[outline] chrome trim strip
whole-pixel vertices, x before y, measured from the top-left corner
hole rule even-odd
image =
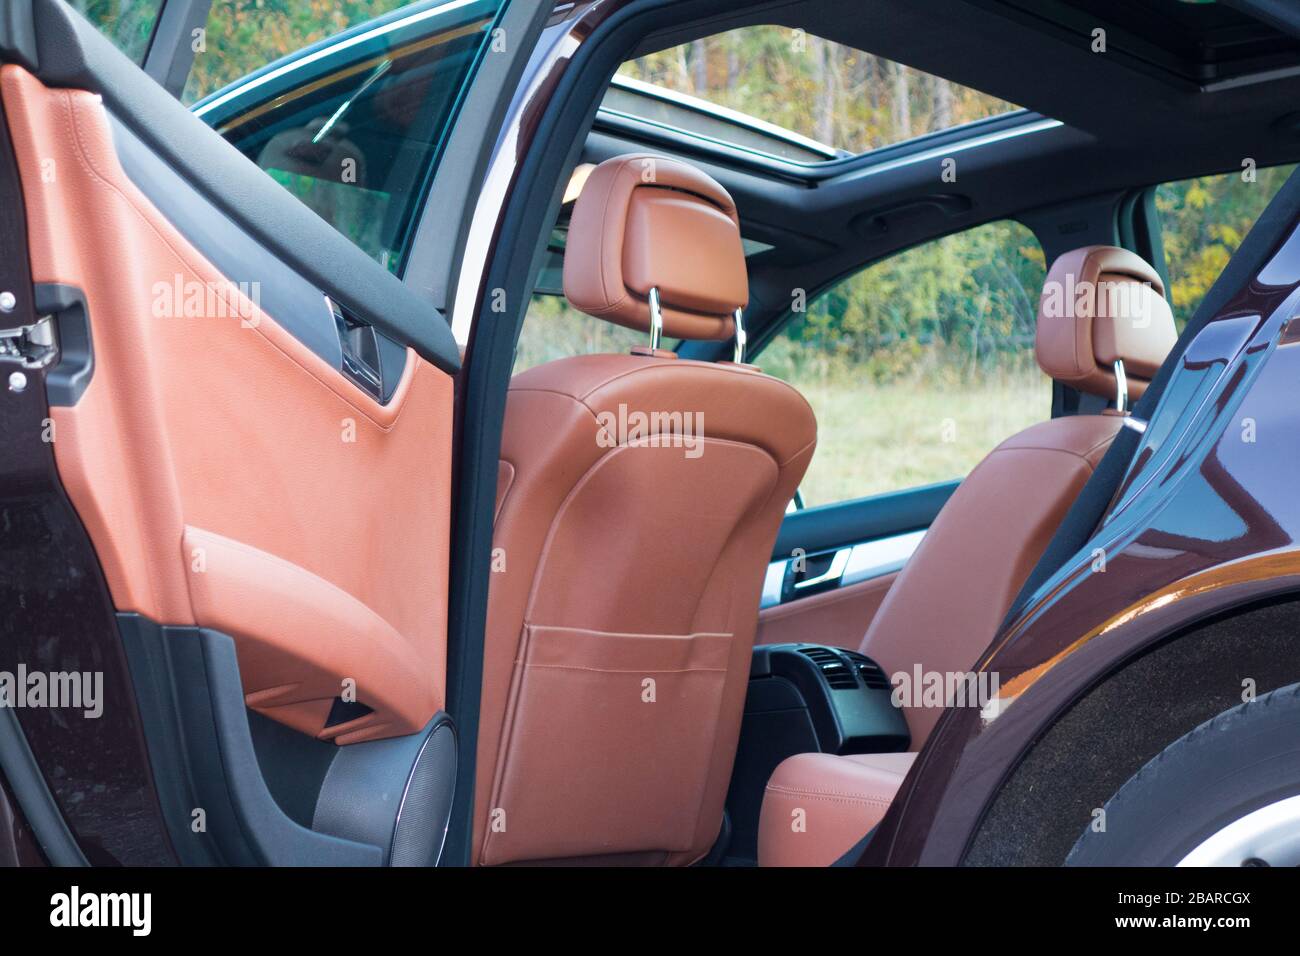
[[[900,570],[915,551],[926,534],[926,530],[919,530],[855,545],[841,582],[842,587]]]
[[[845,587],[901,570],[924,538],[927,530],[923,529],[856,544],[837,553],[828,575],[834,571],[844,552],[849,552],[839,575],[839,587]],[[766,569],[759,609],[780,605],[788,565],[792,558],[771,562]],[[827,574],[816,579],[798,584],[795,588],[804,587],[826,580]]]
[[[780,605],[787,561],[777,561],[768,565],[765,575],[759,609]]]

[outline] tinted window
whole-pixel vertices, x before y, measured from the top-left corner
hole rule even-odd
[[[436,161],[456,104],[486,41],[500,1],[415,4],[378,25],[363,25],[284,64],[274,65],[196,105],[194,109],[248,157],[371,256],[394,272],[400,272],[423,187]]]
[[[407,4],[410,0],[332,0],[328,4],[315,0],[215,0],[209,13],[201,50],[196,51],[195,61],[182,95],[183,103],[192,103],[265,65],[295,52],[306,46]]]
[[[1051,383],[1035,364],[1033,349],[1037,302],[1045,277],[1043,252],[1030,231],[1018,223],[1002,220],[918,246],[875,264],[838,283],[800,311],[800,290],[794,290],[794,311],[788,324],[755,361],[765,372],[787,380],[806,396],[818,417],[818,447],[801,489],[806,505],[818,505],[962,477],[1003,439],[1050,415]]]
[[[1206,294],[1261,213],[1296,167],[1284,166],[1264,169],[1245,168],[1242,172],[1203,177],[1160,185],[1156,189],[1156,204],[1159,213],[1169,282],[1169,296],[1180,331],[1195,312]]]

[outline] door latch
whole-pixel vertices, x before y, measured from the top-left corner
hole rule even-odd
[[[33,323],[6,328],[0,328],[0,358],[12,358],[20,360],[25,368],[41,368],[50,364],[58,356],[58,347],[53,318],[49,316],[43,316]]]

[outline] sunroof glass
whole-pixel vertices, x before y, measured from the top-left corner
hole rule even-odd
[[[750,149],[808,160],[860,153],[1019,109],[1017,105],[945,79],[799,30],[775,26],[757,26],[728,31],[624,63],[612,89],[605,106]],[[667,112],[653,97],[656,90],[681,107]],[[790,140],[802,155],[795,157],[781,139]],[[639,99],[627,95],[628,89],[644,94]]]

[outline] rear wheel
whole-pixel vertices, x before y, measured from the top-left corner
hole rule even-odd
[[[1222,713],[1174,742],[1134,775],[1105,805],[1103,815],[1080,836],[1066,861],[1069,866],[1300,866],[1300,684],[1292,684]]]

